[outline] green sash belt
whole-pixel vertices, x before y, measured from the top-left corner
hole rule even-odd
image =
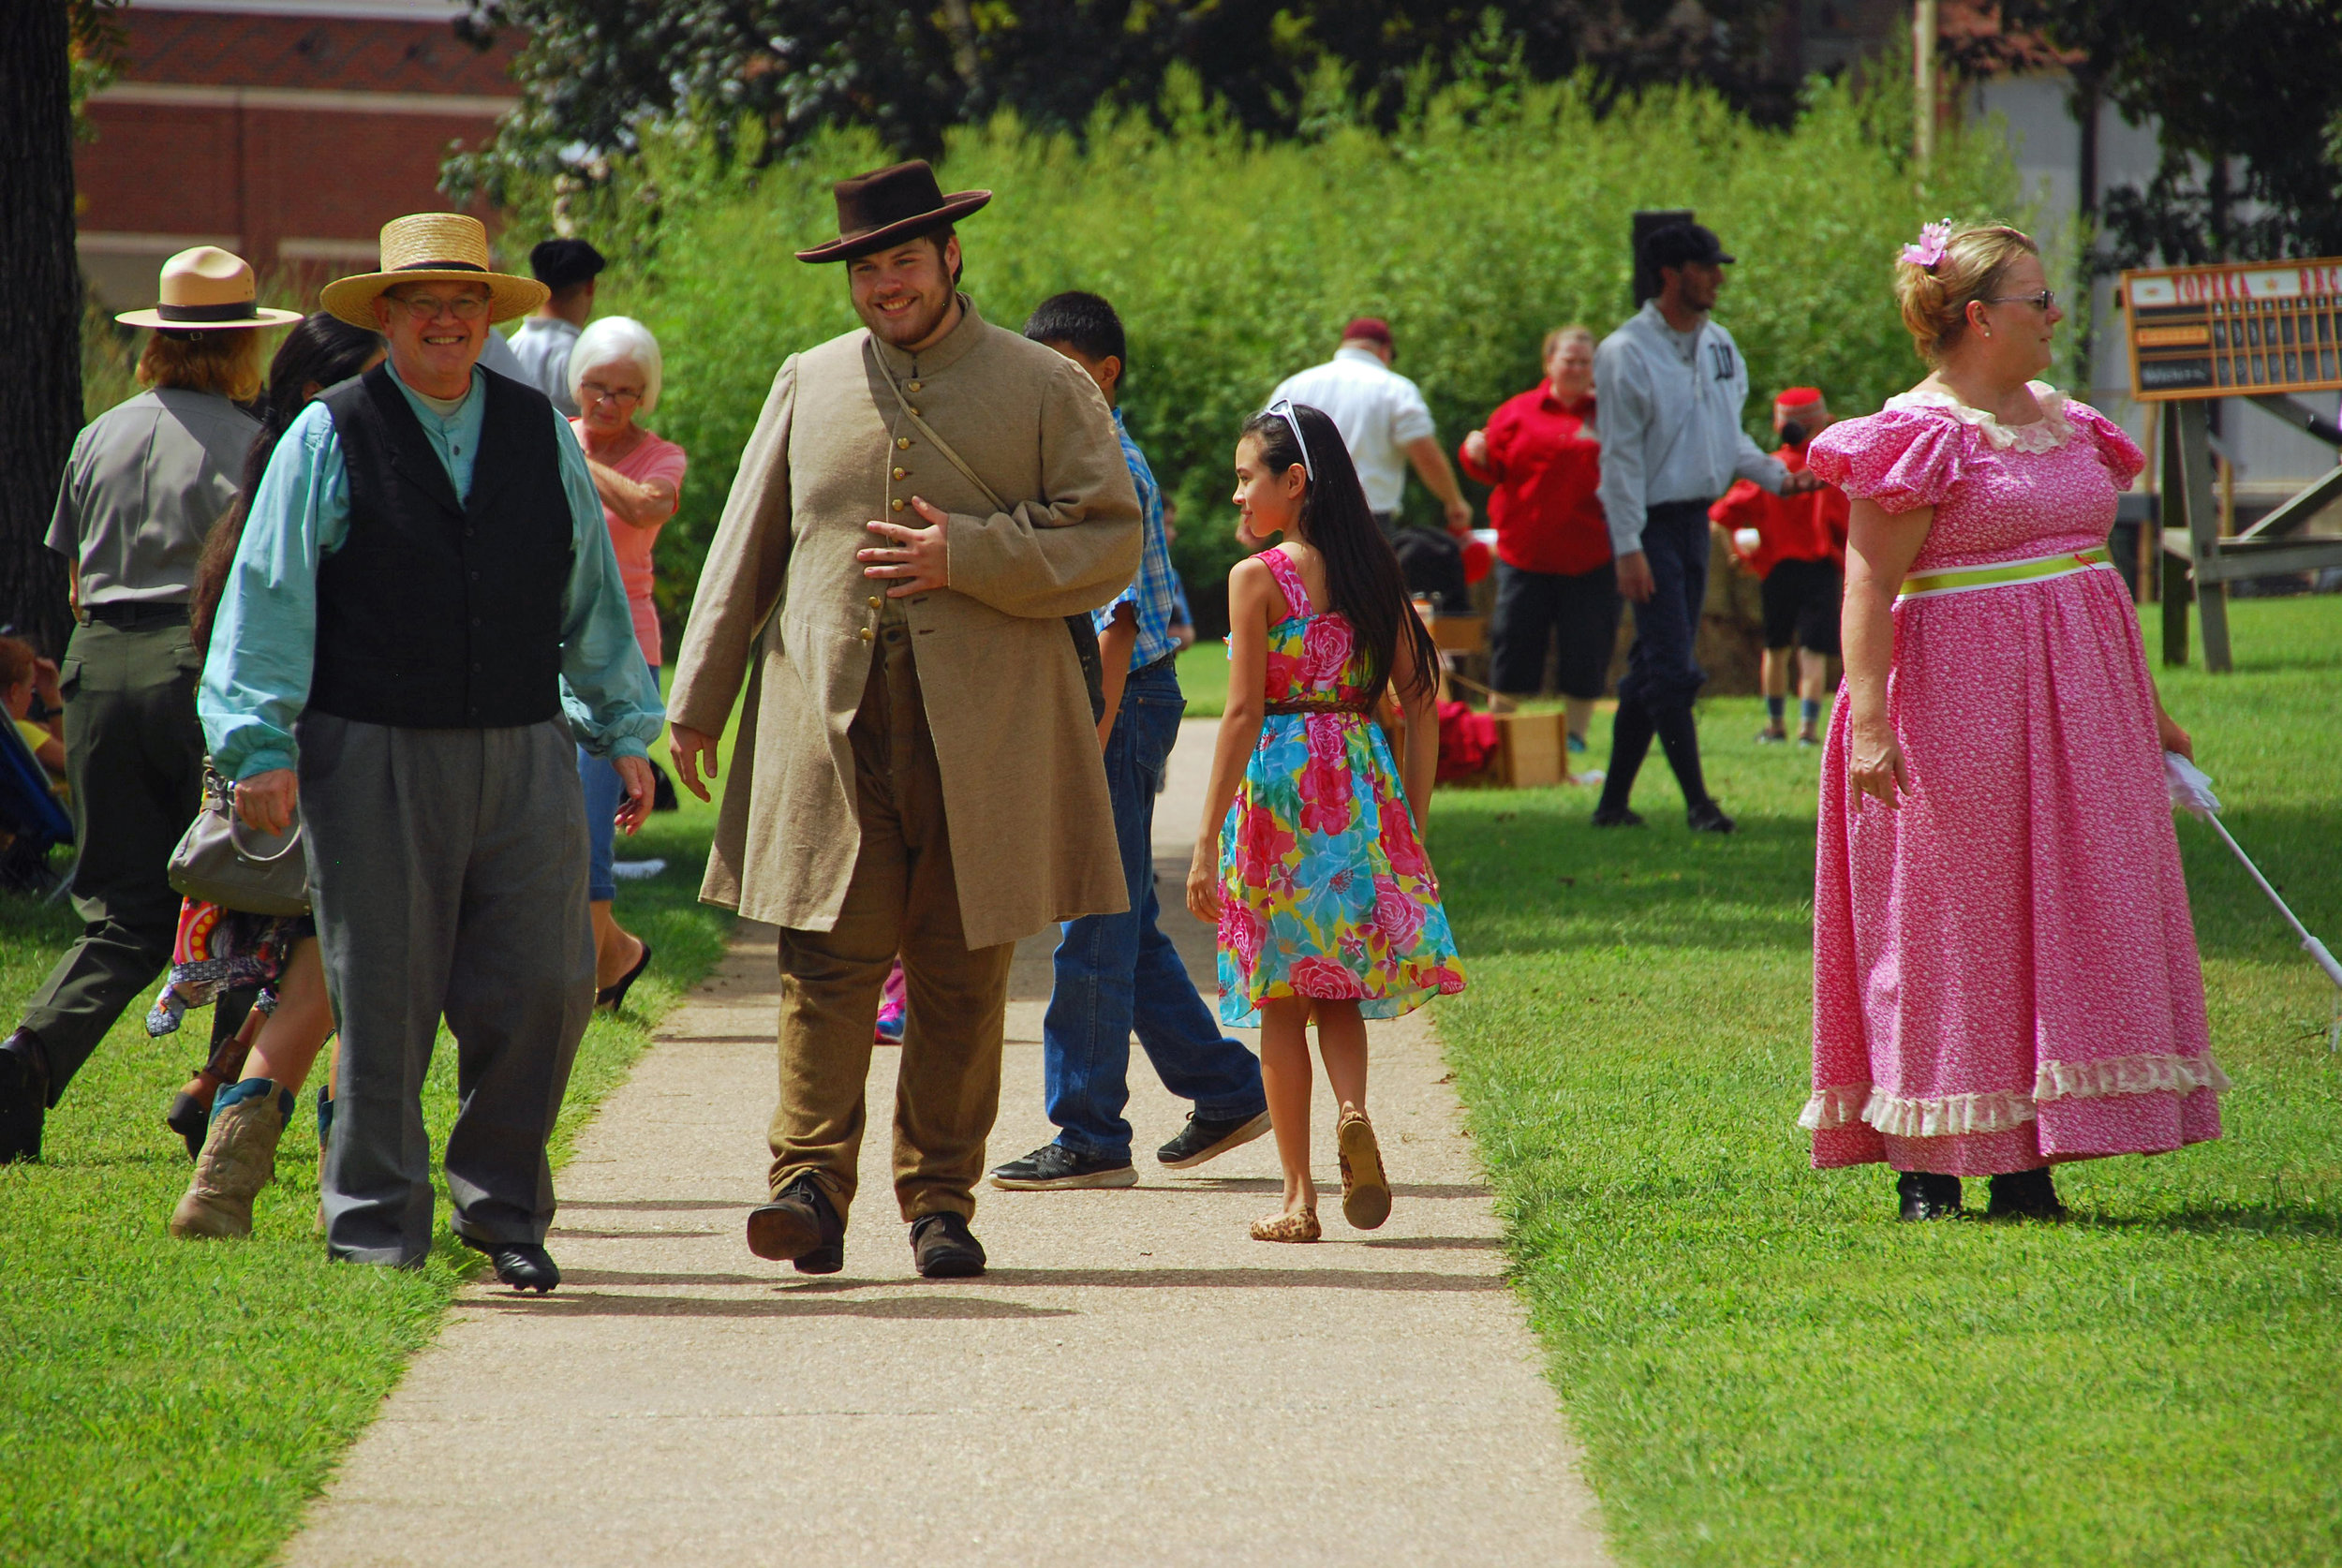
[[[1926,596],[1994,587],[2050,579],[2098,568],[2112,569],[2112,555],[2106,547],[2036,558],[1906,576],[1898,591],[1897,602]]]

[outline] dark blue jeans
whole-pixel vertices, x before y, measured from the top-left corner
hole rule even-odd
[[[1134,1030],[1164,1086],[1208,1119],[1248,1117],[1267,1108],[1258,1059],[1239,1043],[1223,1035],[1170,940],[1159,928],[1150,833],[1157,788],[1186,707],[1172,667],[1166,664],[1133,674],[1125,688],[1104,759],[1131,908],[1121,914],[1090,916],[1063,924],[1054,961],[1054,986],[1044,1027],[1045,1089],[1048,1117],[1060,1129],[1059,1144],[1086,1158],[1124,1161],[1131,1158],[1132,1130],[1122,1115],[1128,1100],[1129,1044]]]
[[[1652,599],[1635,608],[1636,635],[1628,654],[1628,669],[1616,688],[1621,704],[1639,703],[1656,716],[1690,708],[1707,675],[1694,657],[1707,584],[1711,544],[1707,501],[1657,503],[1649,509],[1641,542],[1655,587]]]

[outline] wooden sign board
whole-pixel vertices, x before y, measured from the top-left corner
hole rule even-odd
[[[2242,263],[2123,272],[2122,287],[2133,398],[2148,403],[2342,388],[2342,258],[2277,263]]]

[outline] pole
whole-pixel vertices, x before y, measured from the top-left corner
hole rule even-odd
[[[1917,171],[1923,179],[1931,170],[1935,141],[1937,100],[1936,61],[1938,34],[1938,0],[1915,0],[1912,28],[1914,103],[1913,153]]]
[[[2192,597],[2186,560],[2162,546],[2170,528],[2188,529],[2191,523],[2189,498],[2180,454],[2181,421],[2176,411],[2181,405],[2173,404],[2161,422],[2161,461],[2159,465],[2157,554],[2160,564],[2159,590],[2162,609],[2162,662],[2168,668],[2185,668],[2188,662],[2188,605]]]
[[[2189,544],[2188,561],[2194,580],[2205,668],[2212,673],[2227,673],[2232,668],[2226,614],[2226,584],[2207,579],[2200,569],[2216,559],[2219,539],[2219,516],[2214,502],[2207,406],[2202,400],[2190,399],[2173,404],[2179,486],[2184,490]]]

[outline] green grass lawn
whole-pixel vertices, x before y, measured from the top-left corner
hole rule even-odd
[[[1760,706],[1737,698],[1705,704],[1701,729],[1711,784],[1742,826],[1731,839],[1692,838],[1656,750],[1637,793],[1647,830],[1596,835],[1586,790],[1449,791],[1436,803],[1432,846],[1474,985],[1440,1011],[1441,1028],[1512,1233],[1517,1272],[1621,1560],[1638,1565],[2299,1565],[2342,1561],[2342,1060],[2324,1044],[2335,995],[2207,826],[2183,817],[2179,829],[2204,960],[2216,1052],[2233,1078],[2222,1141],[2155,1159],[2125,1158],[2062,1167],[2058,1185],[2078,1218],[2065,1226],[1896,1223],[1885,1168],[1815,1173],[1796,1117],[1808,1093],[1815,752],[1752,746]],[[2315,932],[2341,946],[2342,599],[2236,604],[2237,673],[2157,673],[2229,807],[2223,818]]]
[[[204,1056],[211,1013],[191,1013],[182,1033],[150,1043],[141,1026],[144,1003],[117,1026],[49,1119],[42,1163],[0,1168],[0,1563],[31,1565],[251,1564],[270,1560],[347,1443],[365,1427],[416,1350],[434,1337],[458,1282],[483,1272],[483,1261],[452,1241],[441,1186],[437,1245],[421,1272],[328,1265],[313,1226],[317,1204],[315,1122],[306,1095],[279,1152],[279,1181],[261,1194],[250,1242],[193,1244],[170,1237],[165,1222],[189,1175],[184,1146],[160,1124],[169,1098]],[[686,811],[655,817],[620,856],[669,860],[657,880],[621,884],[620,917],[655,946],[654,967],[630,993],[625,1017],[598,1013],[582,1045],[556,1136],[556,1160],[646,1044],[651,1025],[718,958],[732,919],[695,901],[714,809],[685,797]],[[33,988],[76,929],[69,909],[0,898],[0,996],[9,1007]],[[436,1150],[453,1112],[453,1050],[443,1032],[424,1099]]]

